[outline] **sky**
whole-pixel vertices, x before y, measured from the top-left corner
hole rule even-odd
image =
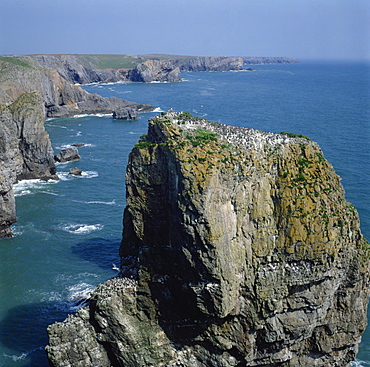
[[[103,0],[0,0],[0,54],[141,54],[156,53],[180,55],[217,56],[283,56],[304,59],[351,60],[370,59],[370,0]]]

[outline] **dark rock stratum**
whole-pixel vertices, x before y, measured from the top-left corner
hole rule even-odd
[[[122,366],[182,366],[186,367],[265,366],[301,367],[306,366],[348,366],[355,357],[359,341],[366,325],[366,312],[369,290],[369,246],[360,232],[358,214],[352,205],[346,201],[340,180],[316,143],[306,139],[213,123],[195,118],[186,113],[171,113],[151,119],[147,136],[143,136],[131,152],[127,169],[127,205],[124,215],[124,232],[120,250],[121,260],[121,275],[100,285],[92,293],[89,304],[63,322],[48,327],[50,342],[46,348],[51,367]]]

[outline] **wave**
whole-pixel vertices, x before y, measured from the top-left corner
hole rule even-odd
[[[65,129],[67,129],[67,127],[62,125],[46,124],[44,125],[54,127]],[[52,121],[58,118],[48,118],[44,121],[47,122]]]
[[[39,179],[31,179],[27,180],[22,180],[17,183],[13,185],[14,195],[16,197],[32,194],[36,193],[36,192],[40,193],[45,193],[53,195],[58,195],[53,193],[45,191],[35,191],[37,190],[58,182],[57,180],[52,180],[46,181]]]
[[[164,110],[163,110],[159,107],[155,108],[152,112],[156,113],[160,112],[164,112]]]
[[[90,224],[92,225],[86,224],[67,224],[59,227],[62,230],[69,233],[76,234],[81,234],[83,235],[88,234],[92,232],[102,230],[105,226],[101,224]]]
[[[351,367],[363,367],[370,366],[370,362],[365,361],[361,361],[358,359],[354,360],[356,361],[351,362]]]
[[[55,149],[60,150],[61,150],[73,147],[81,148],[86,147],[95,147],[96,145],[89,143],[74,143],[72,144],[63,144],[59,146],[56,146]],[[55,163],[59,163],[61,162],[57,162]],[[78,146],[75,145],[78,144]]]
[[[95,116],[96,117],[112,117],[112,116],[111,112],[110,114],[96,113],[98,114],[80,114],[72,116],[69,117],[72,118],[79,118]]]
[[[356,361],[351,362],[351,367],[363,367],[370,366],[370,361],[354,360]]]
[[[44,346],[41,346],[39,347],[29,351],[23,352],[22,354],[18,355],[9,355],[5,353],[3,353],[3,356],[10,359],[15,362],[23,360],[29,356],[31,354],[39,350],[44,350]]]
[[[11,226],[13,237],[13,238],[16,237],[21,236],[24,232],[24,226],[20,226],[20,225],[16,223]]]
[[[73,312],[87,303],[91,293],[96,287],[97,280],[96,279],[98,275],[84,272],[76,275],[71,275],[59,274],[54,280],[54,288],[58,288],[62,287],[60,291],[52,291],[40,292],[35,289],[29,290],[29,296],[27,300],[33,303],[35,299],[47,304],[45,306],[45,312],[50,312],[49,308],[56,308],[64,312]],[[94,284],[90,283],[91,279]],[[76,277],[78,279],[76,283]]]
[[[96,287],[92,285],[87,283],[82,282],[71,286],[68,289],[68,294],[67,299],[70,305],[69,306],[69,310],[73,311],[85,305],[90,297],[91,293],[95,288]]]
[[[95,204],[112,205],[116,205],[116,203],[115,198],[114,200],[109,202],[101,201],[85,201],[73,200],[71,201],[85,204]]]

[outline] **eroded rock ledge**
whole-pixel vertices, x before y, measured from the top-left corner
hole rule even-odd
[[[150,120],[148,134],[142,137],[131,152],[127,172],[127,205],[124,216],[124,232],[121,247],[121,277],[107,281],[93,292],[89,304],[65,321],[49,326],[50,345],[46,348],[51,366],[185,366],[203,367],[208,366],[348,366],[355,356],[361,335],[365,328],[369,286],[368,263],[368,244],[360,233],[357,211],[345,199],[340,180],[316,143],[307,139],[218,124],[192,117],[187,113],[168,113]]]

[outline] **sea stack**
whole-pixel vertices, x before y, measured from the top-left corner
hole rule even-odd
[[[48,327],[50,342],[46,348],[51,366],[141,366],[193,367],[226,366],[348,366],[355,357],[358,344],[367,322],[366,312],[369,292],[369,245],[360,232],[358,212],[345,198],[340,180],[316,143],[304,138],[218,124],[183,113],[168,112],[149,121],[148,134],[142,137],[131,152],[126,175],[127,205],[124,215],[124,232],[120,249],[121,261],[121,275],[101,285],[92,293],[89,304],[63,322]]]

